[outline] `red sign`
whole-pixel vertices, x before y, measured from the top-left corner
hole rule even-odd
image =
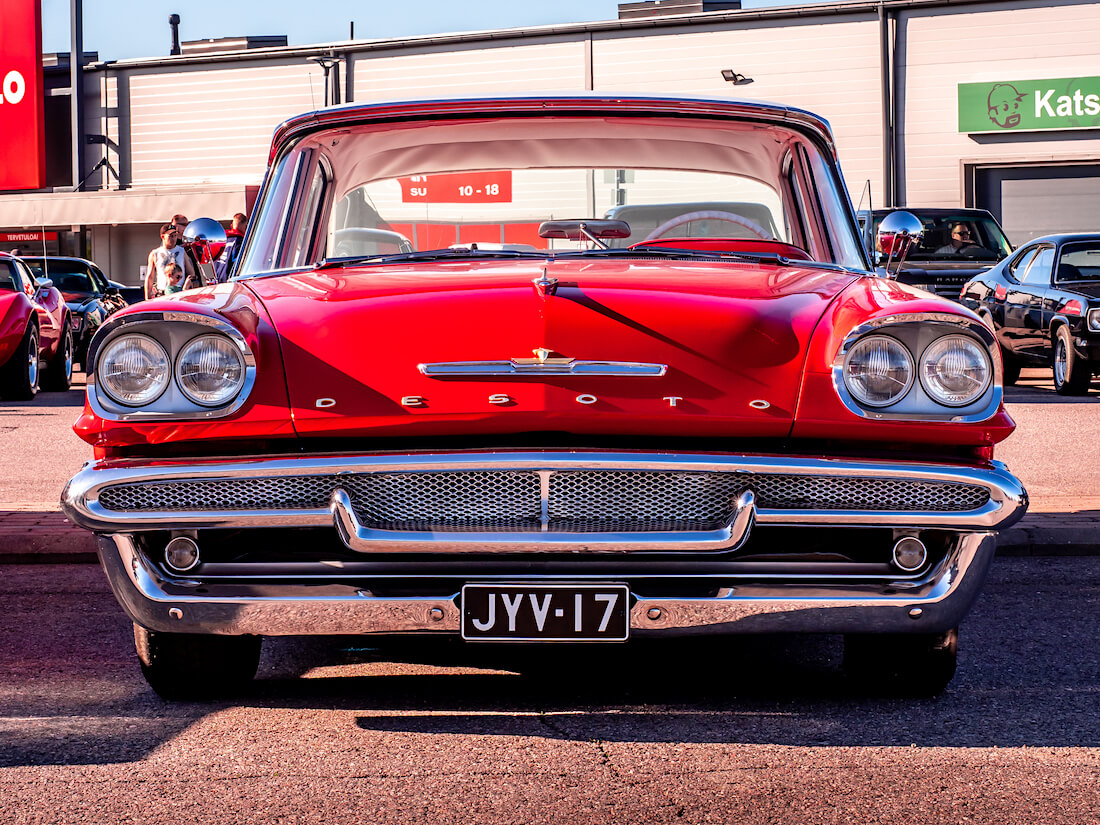
[[[459,173],[414,176],[400,179],[403,203],[507,203],[512,201],[512,171],[501,172]]]
[[[0,0],[0,117],[0,190],[43,188],[45,180],[44,125],[44,100],[41,58],[41,17],[39,0]]]
[[[0,243],[4,244],[11,243],[27,243],[32,242],[55,241],[59,238],[57,231],[24,231],[20,232],[16,232],[0,232]]]

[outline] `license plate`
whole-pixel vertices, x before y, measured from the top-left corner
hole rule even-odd
[[[629,591],[626,585],[492,585],[470,584],[461,588],[462,638],[472,641],[625,641],[629,635],[628,607]]]

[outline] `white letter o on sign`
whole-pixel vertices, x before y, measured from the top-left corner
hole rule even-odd
[[[12,70],[5,75],[2,87],[3,97],[6,102],[13,104],[17,104],[23,99],[25,92],[25,81],[22,75],[18,71]]]

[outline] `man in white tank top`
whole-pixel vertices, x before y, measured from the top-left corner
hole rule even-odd
[[[178,242],[179,237],[177,227],[170,223],[162,226],[160,231],[162,244],[150,251],[147,262],[147,273],[145,281],[145,298],[150,298],[165,294],[171,284],[165,272],[165,265],[170,261],[175,262],[181,272],[187,272],[190,276],[192,268],[184,249]]]

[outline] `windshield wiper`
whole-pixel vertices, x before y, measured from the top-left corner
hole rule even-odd
[[[372,263],[397,263],[402,262],[465,259],[483,259],[548,258],[550,253],[533,251],[485,249],[457,247],[432,250],[425,250],[410,252],[322,259],[313,266],[315,270],[346,267]]]

